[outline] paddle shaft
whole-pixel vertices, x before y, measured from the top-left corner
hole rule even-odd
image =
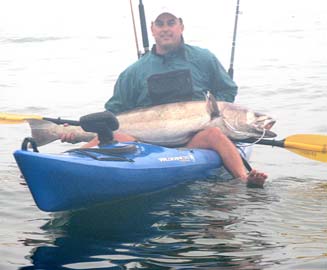
[[[276,146],[277,147],[285,148],[284,142],[286,141],[284,140],[278,140],[280,141],[272,140],[262,139],[258,141],[257,139],[249,138],[247,139],[237,140],[237,142],[252,143],[264,145]]]
[[[238,142],[254,143],[257,144],[274,146],[283,148],[292,149],[297,149],[311,151],[322,152],[326,152],[327,150],[325,146],[325,150],[321,145],[316,145],[312,142],[313,143],[309,143],[297,141],[292,141],[287,139],[276,141],[278,140],[272,140],[262,139],[258,141],[255,139],[250,138],[250,139],[239,140]]]
[[[74,126],[80,126],[80,121],[71,120],[58,118],[53,118],[43,117],[42,120],[44,120],[52,122],[58,125],[67,124]]]
[[[261,139],[258,143],[256,139],[249,138],[249,139],[238,140],[234,142],[256,143],[257,144],[268,145],[280,147],[284,147],[284,139],[283,141],[279,141],[271,140]],[[252,168],[248,162],[241,156],[242,160],[243,163],[247,170],[250,171],[252,170]]]

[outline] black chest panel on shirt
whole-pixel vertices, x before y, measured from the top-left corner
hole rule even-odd
[[[181,101],[188,101],[192,100],[193,91],[193,87],[191,74],[190,70],[179,70],[165,73],[155,74],[150,76],[147,81],[148,89],[149,96],[151,100],[153,105],[156,105]]]

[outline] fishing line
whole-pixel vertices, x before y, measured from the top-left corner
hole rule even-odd
[[[232,131],[237,134],[245,134],[245,132],[239,131],[234,128],[226,119],[227,118],[222,118],[222,119],[224,122],[227,128],[228,128]]]
[[[229,129],[233,132],[237,134],[245,134],[247,133],[243,132],[237,130],[224,118],[221,119],[224,121],[226,127]],[[266,132],[266,129],[263,129],[262,135],[255,141],[253,143],[245,144],[243,145],[242,143],[242,146],[247,147],[251,146],[257,143],[262,140],[265,136]]]
[[[260,138],[259,138],[255,141],[253,143],[243,144],[245,145],[241,144],[243,145],[241,146],[248,147],[252,146],[256,144],[264,138],[266,131],[266,129],[263,129],[263,132]]]

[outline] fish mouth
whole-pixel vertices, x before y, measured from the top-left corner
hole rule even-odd
[[[267,138],[272,138],[277,137],[277,134],[276,133],[269,130],[266,130],[265,128],[264,133],[264,137]]]
[[[260,128],[261,131],[263,135],[263,137],[268,138],[273,138],[277,136],[278,135],[274,132],[270,130],[274,125],[276,122],[276,120],[269,117],[263,121],[263,125]]]
[[[270,117],[268,117],[264,116],[266,117],[261,117],[260,121],[257,120],[257,123],[256,128],[257,132],[261,133],[262,137],[268,138],[272,138],[277,136],[277,134],[271,131],[271,129],[274,125],[276,122],[276,120]]]
[[[277,136],[278,135],[274,132],[270,130],[276,122],[277,121],[273,119],[269,117],[269,118],[262,119],[260,122],[259,120],[255,126],[254,124],[254,127],[252,131],[255,135],[252,137],[257,138],[273,138]]]
[[[266,119],[264,122],[263,129],[268,130],[270,130],[276,122],[276,120],[269,118],[271,119]]]

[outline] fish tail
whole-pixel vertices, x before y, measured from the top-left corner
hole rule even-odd
[[[75,134],[75,138],[73,143],[84,142],[88,142],[96,136],[94,133],[85,132],[79,127],[67,126],[69,127],[64,127],[45,120],[29,119],[28,122],[31,128],[32,137],[33,137],[39,147],[40,146],[45,145],[60,139],[62,135],[69,134]]]

